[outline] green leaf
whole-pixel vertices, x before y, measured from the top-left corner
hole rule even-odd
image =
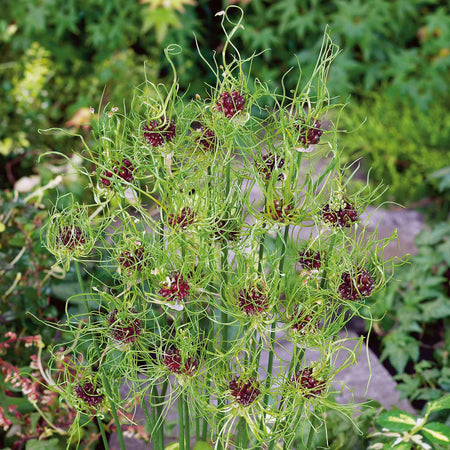
[[[377,423],[384,428],[387,428],[388,430],[397,432],[408,431],[416,425],[416,418],[412,415],[401,410],[395,409],[381,414],[377,420]]]
[[[196,442],[193,448],[193,450],[211,450],[212,448],[207,442],[203,441],[200,441]]]
[[[64,448],[61,444],[57,438],[53,438],[45,441],[41,440],[33,439],[27,441],[25,449],[28,450],[53,450],[60,449]]]
[[[177,442],[170,444],[164,449],[167,450],[178,450],[179,448],[179,443]]]
[[[431,406],[430,404],[430,409],[433,411],[438,411],[446,409],[450,409],[450,394],[448,394],[441,398],[432,402]]]
[[[167,33],[170,28],[180,28],[181,24],[178,16],[175,11],[169,9],[163,8],[157,8],[149,10],[144,16],[142,30],[144,34],[154,28],[155,29],[156,39],[158,43],[161,43],[164,39]]]
[[[432,422],[423,427],[422,430],[423,434],[433,443],[445,444],[450,445],[450,427],[442,423]]]

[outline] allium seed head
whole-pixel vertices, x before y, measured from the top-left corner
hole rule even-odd
[[[74,390],[78,398],[79,398],[92,407],[96,407],[102,403],[105,396],[99,392],[98,386],[90,382],[85,382],[75,386]]]
[[[110,326],[110,333],[114,340],[127,344],[129,343],[133,343],[141,333],[141,323],[139,319],[135,318],[122,320],[117,317],[118,313],[117,309],[115,309],[108,315],[108,322]],[[128,311],[132,314],[136,314],[135,308],[132,308]]]
[[[76,247],[85,244],[85,235],[82,231],[80,227],[76,226],[63,226],[59,228],[59,233],[57,239],[58,244],[72,250]]]
[[[353,301],[361,299],[370,295],[374,287],[374,282],[369,272],[364,269],[359,269],[355,274],[351,274],[348,272],[344,272],[341,276],[341,283],[338,288],[339,293],[343,299],[351,300]]]
[[[302,390],[304,397],[309,398],[313,397],[317,397],[321,395],[325,388],[325,383],[316,379],[313,374],[313,368],[309,367],[299,371],[291,380],[295,387]]]
[[[169,124],[167,121],[163,122],[160,119],[151,121],[146,125],[143,126],[145,140],[153,147],[161,146],[168,142],[172,141],[175,138],[176,132],[175,122],[172,119]]]
[[[350,227],[354,223],[358,221],[358,214],[353,205],[348,201],[344,201],[344,205],[336,210],[332,209],[329,203],[323,207],[322,214],[323,220],[331,225],[341,227]]]
[[[245,98],[237,91],[233,91],[231,95],[227,90],[221,94],[219,99],[216,105],[216,110],[223,112],[227,118],[232,118],[237,113],[244,110],[245,104]]]
[[[238,375],[234,379],[229,382],[229,387],[231,394],[238,403],[243,406],[248,406],[251,404],[257,399],[261,392],[259,388],[260,386],[259,382],[255,378],[251,377],[246,380],[242,380]]]
[[[268,308],[268,299],[265,290],[265,286],[261,283],[240,291],[238,300],[239,308],[249,316],[255,316],[267,312]]]

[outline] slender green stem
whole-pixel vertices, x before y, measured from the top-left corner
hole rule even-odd
[[[247,442],[248,438],[247,434],[245,418],[241,417],[240,416],[238,425],[237,444],[237,448],[244,449],[246,449]]]
[[[228,273],[229,269],[228,264],[228,232],[225,235],[225,241],[222,247],[222,251],[221,268],[222,272],[223,290],[228,284]],[[225,309],[226,308],[222,308],[221,315],[221,321],[223,326],[222,331],[222,351],[226,353],[228,346],[228,316]],[[226,175],[225,198],[227,198],[230,190],[230,182],[231,173],[230,175],[231,167],[229,159],[226,166]]]
[[[195,436],[197,441],[200,440],[200,418],[197,416],[195,419]]]
[[[146,401],[145,402],[145,397],[142,398],[141,406],[144,412],[145,417],[148,430],[150,433],[152,441],[155,446],[157,445],[157,439],[155,431],[154,423],[155,417],[151,418],[149,413]]]
[[[184,423],[184,411],[183,398],[183,394],[180,394],[178,398],[178,423],[179,431],[178,429],[179,435],[179,450],[185,450],[185,446]]]
[[[312,420],[311,419],[311,424],[310,428],[307,442],[306,447],[307,450],[308,450],[312,449],[311,445],[312,445],[313,438],[315,433],[315,430],[313,426]]]
[[[187,400],[185,395],[183,395],[184,415],[184,432],[185,448],[186,450],[190,450],[190,421],[189,410]]]
[[[97,418],[95,418],[95,421],[100,431],[102,439],[103,444],[105,449],[108,450],[109,448],[108,441],[104,430],[103,423]]]
[[[325,260],[325,265],[322,278],[320,285],[321,289],[324,288],[326,282],[327,282],[328,262],[329,261],[331,257],[331,253],[332,253],[336,238],[336,232],[331,235],[330,241]]]
[[[206,441],[207,435],[208,425],[208,421],[206,415],[203,420],[202,431],[202,432],[201,436],[203,441]],[[208,392],[211,384],[211,380],[209,378],[207,381],[207,387],[206,392]],[[209,395],[207,395],[207,402],[209,405]]]
[[[164,449],[164,421],[160,420],[162,416],[163,400],[165,397],[168,385],[167,379],[163,384],[160,395],[155,397],[157,400],[156,412],[158,425],[158,433],[160,445],[158,448]],[[157,392],[156,388],[155,386],[156,394]]]
[[[103,384],[107,393],[108,398],[112,413],[116,426],[120,444],[122,450],[126,450],[120,422],[115,405],[113,400],[111,388],[107,375],[101,366],[100,369]],[[84,292],[84,285],[78,261],[75,261],[75,268],[79,285],[82,293]],[[93,340],[95,349],[98,357],[100,357],[100,350],[98,346],[98,342],[94,338]],[[89,306],[86,300],[85,304],[88,315],[90,314]]]

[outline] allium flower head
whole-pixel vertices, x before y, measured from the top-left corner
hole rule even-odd
[[[200,146],[204,150],[209,152],[213,151],[216,145],[216,137],[214,131],[208,128],[206,128],[202,126],[199,131],[200,131],[200,133],[196,140]]]
[[[110,326],[110,334],[114,340],[124,344],[129,344],[134,342],[141,333],[142,329],[140,320],[136,318],[124,319],[119,319],[117,309],[112,310],[108,317],[108,323]],[[132,307],[129,311],[132,315],[137,313]]]
[[[305,250],[299,253],[299,263],[304,269],[311,270],[317,270],[321,267],[322,263],[322,259],[325,257],[319,252],[314,252],[310,249]]]
[[[229,241],[235,241],[239,236],[239,231],[237,223],[233,219],[233,221],[217,218],[216,217],[214,225],[214,235],[216,239],[221,240],[227,237]]]
[[[166,278],[166,281],[162,283],[162,287],[160,288],[159,293],[168,303],[168,306],[174,309],[182,309],[183,307],[182,303],[187,297],[190,291],[190,287],[187,281],[183,277],[180,273],[176,272],[170,276]]]
[[[231,394],[234,398],[236,402],[243,406],[248,406],[254,402],[258,398],[261,393],[260,388],[260,384],[255,378],[251,377],[246,380],[242,379],[238,375],[229,382],[229,387]]]
[[[145,251],[143,246],[140,246],[133,250],[126,250],[120,253],[119,260],[120,266],[128,270],[142,271],[143,265],[144,251]]]
[[[331,206],[330,204],[325,205],[322,210],[322,216],[324,221],[329,224],[333,226],[342,227],[350,227],[354,223],[355,223],[359,220],[357,212],[353,204],[346,200],[344,200],[342,205],[336,208]]]
[[[343,299],[355,301],[361,299],[370,295],[374,287],[374,281],[368,271],[364,269],[359,269],[354,273],[344,272],[341,276],[341,283],[338,288],[339,293]]]
[[[164,353],[163,362],[170,372],[177,374],[182,374],[188,376],[193,376],[197,370],[199,365],[199,362],[197,358],[191,356],[187,357],[183,364],[182,358],[179,349],[171,348]]]
[[[249,316],[254,316],[262,314],[268,311],[268,300],[266,292],[265,285],[261,282],[255,284],[249,288],[244,289],[239,292],[238,303],[239,308]]]
[[[282,169],[286,161],[278,155],[273,153],[269,153],[262,156],[262,162],[257,162],[257,169],[266,181],[270,180],[274,171]],[[281,172],[276,179],[281,180],[285,177]]]
[[[268,213],[273,220],[278,222],[282,222],[293,217],[295,213],[294,206],[292,203],[285,204],[284,199],[275,199],[272,204],[268,203],[266,207]]]
[[[323,133],[322,123],[317,120],[313,119],[307,124],[305,119],[301,119],[300,124],[296,126],[300,134],[298,140],[301,145],[306,148],[312,145],[318,144]]]
[[[301,315],[292,317],[293,322],[292,327],[291,327],[293,331],[298,333],[302,333],[302,334],[306,332],[306,329],[311,330],[315,330],[317,326],[316,325],[313,321],[313,316],[311,315],[305,315],[299,314]]]
[[[168,222],[171,227],[179,227],[183,229],[192,224],[195,220],[195,213],[188,207],[183,207],[179,214],[170,214],[168,217]]]
[[[300,370],[291,380],[294,386],[302,391],[305,398],[317,397],[321,395],[325,388],[325,382],[317,380],[313,374],[313,370],[311,367],[307,367],[307,368]]]
[[[143,126],[145,140],[153,147],[158,147],[163,145],[167,142],[171,141],[175,138],[176,132],[176,128],[174,120],[163,122],[159,119],[148,122],[148,125]]]
[[[217,111],[220,111],[224,113],[226,117],[230,119],[234,116],[239,112],[243,111],[245,106],[245,99],[239,92],[235,90],[230,94],[228,91],[222,92],[216,106]]]
[[[104,399],[104,395],[100,391],[98,386],[93,384],[94,383],[87,381],[89,382],[83,382],[75,386],[74,390],[78,398],[82,400],[91,407],[94,408],[98,406],[102,403]]]
[[[131,183],[134,178],[133,173],[134,169],[133,165],[130,160],[125,158],[123,159],[121,164],[117,163],[115,165],[112,172],[108,170],[104,171],[100,179],[100,181],[105,188],[111,187],[113,179],[113,173],[120,178],[129,183]]]
[[[59,234],[57,238],[58,244],[63,246],[69,249],[73,249],[76,247],[81,246],[85,244],[85,235],[79,226],[61,226],[59,230]]]

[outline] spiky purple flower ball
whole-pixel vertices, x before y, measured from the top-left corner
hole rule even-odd
[[[234,379],[229,382],[229,388],[233,397],[240,405],[244,406],[248,406],[252,403],[257,399],[261,392],[259,388],[260,386],[259,382],[255,378],[251,377],[246,380],[242,380],[238,375]]]
[[[341,283],[338,288],[339,293],[343,299],[355,301],[361,299],[370,295],[374,287],[374,281],[370,274],[367,270],[363,269],[359,269],[356,273],[352,274],[348,272],[344,272],[341,276]]]
[[[164,121],[164,122],[159,119],[148,122],[148,125],[143,126],[145,140],[153,147],[161,146],[168,142],[172,141],[175,137],[176,133],[176,128],[174,120],[169,121],[171,122]]]
[[[244,110],[245,104],[245,99],[239,92],[235,90],[231,94],[227,91],[223,92],[220,97],[216,105],[216,109],[224,113],[227,118],[231,118],[237,113]]]
[[[325,383],[316,379],[313,375],[313,368],[309,367],[299,371],[291,380],[295,387],[302,390],[305,398],[317,397],[321,395],[325,388]]]
[[[96,407],[102,403],[105,396],[99,392],[99,387],[91,382],[85,382],[75,386],[74,390],[78,398],[79,398],[92,407]]]

